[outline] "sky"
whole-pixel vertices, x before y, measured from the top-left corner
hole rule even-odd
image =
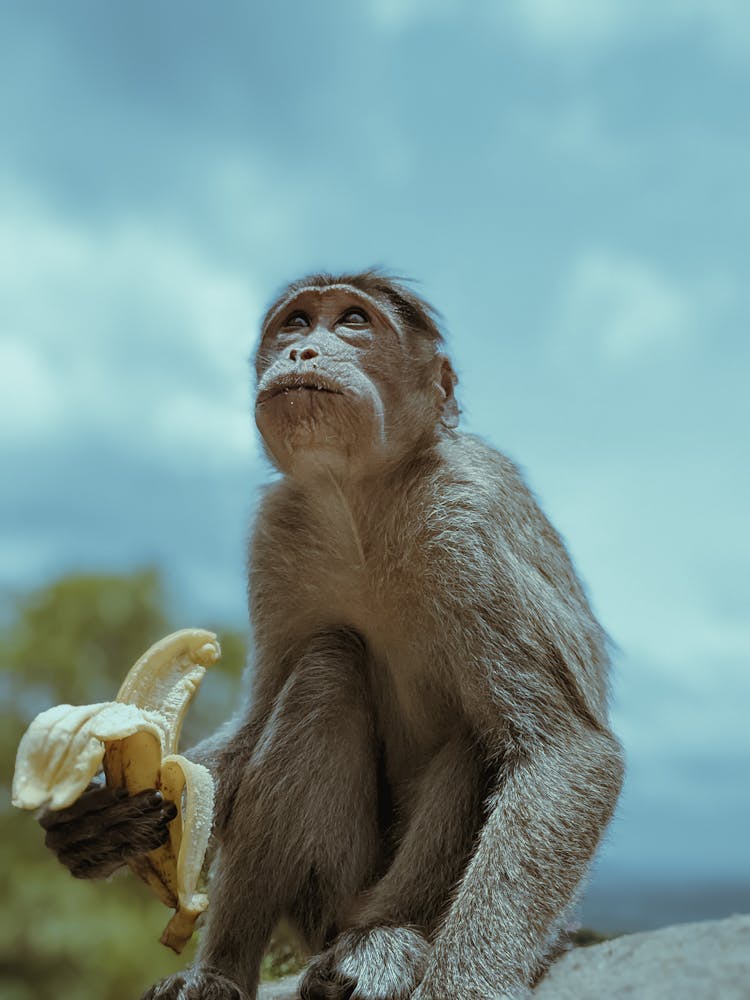
[[[125,571],[145,565],[161,566],[182,624],[245,625],[245,542],[259,487],[270,476],[252,425],[250,356],[263,309],[286,281],[312,270],[348,270],[377,264],[410,278],[441,313],[459,380],[462,424],[516,459],[571,551],[598,613],[617,645],[612,719],[629,756],[626,789],[599,862],[597,877],[750,882],[750,615],[749,557],[750,299],[750,7],[742,0],[476,0],[397,0],[191,3],[11,2],[0,13],[0,463],[0,592],[6,599],[72,571]]]

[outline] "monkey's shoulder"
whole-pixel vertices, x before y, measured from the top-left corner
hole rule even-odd
[[[462,487],[480,506],[483,502],[491,505],[508,500],[534,502],[519,466],[503,453],[490,445],[477,435],[460,432],[452,432],[441,439],[436,448],[437,455],[435,488],[438,493],[449,491],[461,492]]]
[[[438,458],[426,489],[424,499],[433,523],[443,522],[444,529],[467,533],[473,540],[477,533],[489,539],[494,535],[498,545],[513,547],[535,541],[544,544],[562,545],[559,537],[542,511],[519,466],[506,455],[474,434],[454,433],[440,441],[437,452]]]
[[[423,578],[430,579],[435,575],[444,583],[449,579],[464,581],[460,591],[494,595],[494,599],[517,599],[519,592],[544,588],[584,605],[584,595],[565,544],[540,507],[519,468],[511,459],[472,434],[452,434],[440,442],[437,458],[429,472],[402,503],[412,505],[411,516],[405,509],[397,514],[397,522],[411,527],[401,535],[401,564],[416,566]]]

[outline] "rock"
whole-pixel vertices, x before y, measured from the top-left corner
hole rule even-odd
[[[273,982],[268,982],[261,984],[257,996],[257,1000],[297,1000],[298,994],[296,988],[299,977],[295,975]]]
[[[659,930],[623,936],[592,947],[575,949],[558,960],[532,995],[533,1000],[750,1000],[750,914],[717,921],[673,926]],[[292,976],[273,984],[263,984],[257,1000],[295,1000],[297,977]]]
[[[592,947],[575,949],[557,961],[532,995],[535,1000],[689,1000],[750,1000],[750,916],[744,915],[717,921],[672,926],[664,929],[623,936]]]

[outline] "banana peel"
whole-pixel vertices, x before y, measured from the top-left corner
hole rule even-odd
[[[197,919],[209,903],[199,885],[212,825],[214,793],[213,780],[208,770],[177,753],[182,724],[189,705],[205,673],[220,657],[220,646],[214,633],[198,629],[183,629],[164,638],[151,647],[129,671],[114,701],[84,706],[58,705],[40,714],[33,721],[19,743],[12,792],[13,806],[24,809],[61,809],[73,804],[102,766],[109,787],[124,787],[131,794],[154,787],[177,806],[178,814],[168,827],[168,841],[161,847],[128,863],[135,873],[148,884],[162,902],[175,910],[160,940],[179,954],[192,933]]]

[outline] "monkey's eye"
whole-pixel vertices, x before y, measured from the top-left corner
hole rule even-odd
[[[287,317],[282,325],[282,329],[302,329],[310,327],[310,320],[307,314],[302,311],[298,310],[293,312]]]
[[[357,308],[353,308],[346,311],[338,320],[338,325],[355,326],[364,326],[369,325],[370,319],[368,315],[364,310]]]

